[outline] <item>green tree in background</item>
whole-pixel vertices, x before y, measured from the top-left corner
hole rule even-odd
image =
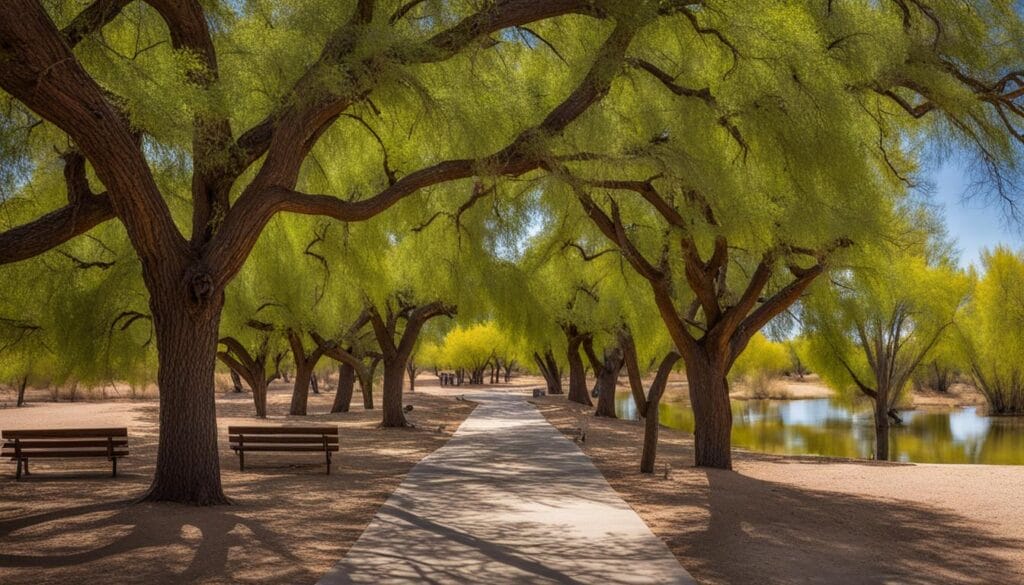
[[[1024,256],[1003,247],[982,253],[982,262],[985,272],[975,285],[965,319],[958,329],[966,370],[970,372],[975,384],[985,396],[992,414],[1024,414],[1024,310]]]
[[[805,302],[805,326],[812,343],[812,361],[814,369],[835,388],[863,395],[872,401],[876,441],[875,458],[881,460],[889,459],[889,429],[891,421],[902,422],[896,410],[913,373],[931,356],[945,336],[952,335],[969,291],[969,277],[948,263],[929,265],[924,257],[901,251],[888,258],[880,254],[876,264],[847,271],[834,276],[829,284],[822,283]]]

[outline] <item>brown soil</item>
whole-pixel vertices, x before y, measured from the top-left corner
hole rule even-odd
[[[0,479],[0,583],[7,585],[57,583],[210,583],[313,583],[331,567],[357,539],[378,508],[415,463],[444,444],[473,408],[473,404],[446,397],[407,393],[407,403],[415,407],[408,416],[417,429],[378,429],[381,410],[293,417],[273,414],[287,412],[291,388],[279,382],[270,391],[268,425],[287,421],[330,422],[341,426],[341,450],[335,457],[331,476],[325,475],[321,456],[301,454],[254,454],[247,458],[247,472],[239,473],[237,459],[227,447],[226,427],[231,424],[265,424],[254,417],[250,394],[225,393],[218,396],[218,421],[221,432],[221,464],[225,489],[236,505],[200,509],[170,504],[133,504],[145,492],[153,472],[159,414],[155,400],[60,403],[31,403],[26,408],[0,408],[0,429],[44,427],[129,426],[132,455],[120,463],[118,479],[109,478],[109,464],[101,460],[33,462],[31,479],[15,482],[13,465],[4,465]],[[310,413],[328,413],[333,392],[310,396]]]
[[[638,473],[642,426],[636,422],[593,418],[589,410],[566,403],[563,397],[546,397],[533,400],[551,423],[571,437],[586,424],[586,442],[580,445],[610,482],[701,584],[764,584],[817,583],[828,584],[1024,584],[1024,466],[914,465],[812,457],[772,456],[735,450],[735,472],[693,468],[692,434],[662,428],[656,475]]]

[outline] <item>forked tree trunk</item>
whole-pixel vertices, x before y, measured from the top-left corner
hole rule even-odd
[[[16,406],[21,407],[25,405],[25,396],[28,378],[27,376],[23,376],[19,383],[17,394]]]
[[[644,435],[640,469],[642,473],[653,473],[655,464],[660,429],[659,410],[659,405],[667,385],[669,374],[680,358],[679,354],[671,351],[662,361],[655,377],[644,401],[644,410],[647,414],[644,420]]]
[[[569,338],[568,346],[567,359],[569,366],[569,385],[568,400],[587,406],[593,406],[586,384],[586,379],[585,368],[579,351],[582,340],[579,337]]]
[[[332,413],[349,412],[354,391],[355,377],[356,379],[355,370],[350,364],[339,363],[338,376],[339,376],[338,387],[331,410]]]
[[[696,359],[686,363],[686,371],[692,408],[695,416],[695,465],[699,467],[709,467],[723,469],[731,469],[731,438],[732,416],[728,384],[726,378],[726,367],[721,364],[722,360],[708,359]]]
[[[222,294],[206,301],[200,310],[186,298],[173,298],[167,290],[154,292],[151,286],[151,308],[158,350],[158,373],[160,422],[155,475],[151,486],[144,499],[150,501],[169,501],[199,505],[208,505],[229,503],[221,484],[214,385],[219,323],[223,301]]]

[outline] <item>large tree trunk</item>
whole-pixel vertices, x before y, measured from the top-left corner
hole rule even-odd
[[[382,427],[404,427],[409,426],[403,411],[403,384],[405,373],[405,360],[399,356],[392,364],[385,363],[384,371],[382,405],[383,413]]]
[[[569,385],[568,400],[588,406],[593,406],[586,384],[586,377],[585,370],[580,351],[581,339],[577,337],[569,339],[568,345],[567,358],[569,365]]]
[[[709,467],[723,469],[731,469],[731,438],[732,416],[728,385],[726,378],[726,368],[720,364],[721,360],[707,359],[697,359],[686,363],[686,371],[692,408],[695,416],[695,464],[699,467]]]
[[[23,376],[19,383],[17,394],[16,406],[21,407],[25,405],[25,396],[28,378],[28,376]]]
[[[653,473],[655,463],[660,430],[659,405],[667,385],[669,374],[680,358],[679,353],[671,352],[663,358],[655,377],[644,401],[644,412],[647,413],[644,420],[644,435],[640,469],[642,473]]]
[[[350,410],[350,406],[354,391],[355,377],[355,370],[350,364],[341,363],[338,370],[339,374],[338,388],[335,397],[331,410],[332,413],[347,412]]]
[[[157,291],[152,294],[150,303],[158,350],[158,372],[160,424],[155,476],[145,499],[151,501],[168,501],[198,505],[208,505],[229,503],[221,484],[214,385],[219,322],[223,303],[222,295],[207,301],[201,311],[185,298],[170,298],[167,291]]]

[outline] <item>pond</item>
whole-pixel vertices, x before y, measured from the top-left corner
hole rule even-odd
[[[854,408],[831,398],[793,400],[732,400],[734,424],[732,436],[734,446],[772,454],[803,454],[854,458],[871,458],[874,451],[874,427],[870,408]],[[937,410],[901,410],[904,423],[890,430],[890,454],[893,461],[932,463],[1024,464],[1024,417],[987,417],[981,409],[972,406]],[[687,402],[671,401],[660,404],[660,421],[664,426],[689,432],[693,430],[693,414]],[[637,419],[635,407],[628,393],[620,393],[615,401],[619,418]]]

